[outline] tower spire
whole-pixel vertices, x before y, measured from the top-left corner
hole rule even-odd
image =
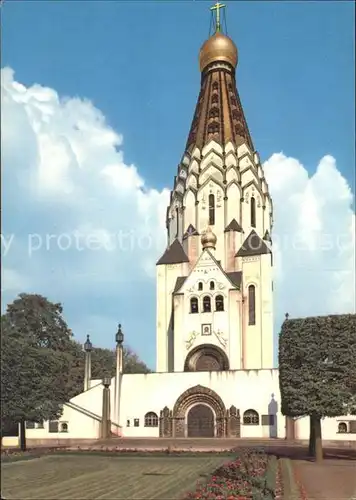
[[[209,9],[215,21],[215,33],[206,40],[200,49],[199,62],[201,74],[201,87],[196,108],[186,146],[186,150],[191,153],[195,146],[200,150],[212,140],[224,147],[230,142],[236,147],[246,143],[250,150],[254,151],[252,140],[247,125],[236,85],[235,72],[238,61],[238,53],[237,48],[232,39],[222,32],[221,10],[225,8],[225,4],[218,2]]]
[[[220,12],[220,9],[222,9],[226,8],[226,5],[218,2],[209,9],[214,13],[215,13],[215,33],[217,33],[221,32]]]

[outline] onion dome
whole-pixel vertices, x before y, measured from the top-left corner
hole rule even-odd
[[[207,248],[215,249],[217,241],[217,237],[216,236],[212,231],[211,227],[209,225],[208,227],[203,233],[201,237],[201,243],[203,247],[203,249],[209,249]]]
[[[237,48],[232,39],[220,32],[217,32],[207,40],[206,40],[200,50],[199,58],[200,70],[201,72],[209,65],[214,62],[225,62],[230,64],[235,69],[237,65],[238,57]]]

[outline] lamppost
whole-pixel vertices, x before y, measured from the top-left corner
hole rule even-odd
[[[84,345],[85,357],[85,364],[84,385],[84,391],[86,391],[90,388],[91,372],[91,353],[93,349],[93,345],[90,341],[90,339],[89,335],[87,335],[87,339]]]
[[[119,423],[120,417],[120,394],[121,378],[123,370],[123,351],[124,333],[123,335],[121,324],[119,324],[117,332],[115,336],[116,346],[116,365],[115,382],[114,413],[114,421]]]
[[[124,339],[124,335],[122,331],[121,324],[118,325],[118,330],[116,334],[115,338],[117,345],[118,346],[122,346]]]
[[[105,377],[102,381],[103,386],[104,386],[103,390],[102,411],[102,416],[101,437],[104,439],[108,439],[111,434],[111,417],[110,396],[110,392],[111,378]]]

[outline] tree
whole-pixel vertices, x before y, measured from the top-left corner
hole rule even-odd
[[[78,350],[73,339],[73,334],[71,330],[68,326],[63,316],[63,306],[59,303],[52,303],[46,298],[38,294],[26,294],[22,293],[12,303],[8,305],[5,316],[8,323],[12,330],[12,335],[16,335],[26,339],[26,342],[34,348],[46,348],[62,353],[67,356],[70,369],[62,377],[66,376],[67,385],[66,389],[69,399],[78,393],[78,382],[80,365],[82,356]]]
[[[47,347],[36,346],[30,338],[17,329],[14,323],[9,321],[5,314],[1,319],[1,328],[2,332],[1,341],[1,395],[2,399],[1,412],[1,424],[3,428],[13,423],[20,423],[21,450],[26,450],[25,431],[25,421],[32,421],[36,422],[58,418],[62,412],[62,406],[68,399],[68,384],[69,360],[68,355]]]
[[[143,361],[128,347],[124,348],[123,359],[123,372],[132,374],[137,373],[151,373],[151,371]]]
[[[318,461],[322,460],[323,454],[322,450],[321,419],[325,417],[336,417],[355,412],[356,396],[356,315],[349,314],[297,319],[287,319],[283,322],[279,343],[279,379],[282,403],[281,408],[284,415],[291,417],[310,416],[310,438],[309,451]]]
[[[116,351],[112,349],[94,347],[91,356],[91,373],[92,379],[101,379],[105,377],[111,378],[115,376],[116,368]],[[72,342],[75,346],[75,351],[73,354],[73,361],[71,367],[72,388],[71,393],[71,397],[75,396],[83,391],[85,358],[82,346],[77,342]],[[130,348],[124,348],[123,359],[124,362],[123,373],[150,373],[150,370],[147,366]]]
[[[1,318],[2,328],[2,412],[1,417],[2,427],[18,421],[21,425],[20,435],[23,447],[25,447],[25,420],[39,421],[53,419],[60,415],[62,404],[83,391],[85,358],[82,345],[76,342],[62,315],[63,311],[61,304],[51,302],[39,294],[20,294],[15,301],[7,306],[6,314]],[[116,354],[114,350],[95,348],[92,353],[92,378],[112,377],[115,373],[116,365]],[[150,369],[130,350],[124,349],[124,371],[128,373],[147,373]]]
[[[70,351],[72,344],[73,333],[68,327],[62,315],[63,311],[62,305],[58,303],[53,303],[43,296],[36,294],[25,294],[23,293],[12,303],[7,306],[6,317],[8,322],[12,326],[26,338],[30,344],[36,347],[45,347],[63,352]]]

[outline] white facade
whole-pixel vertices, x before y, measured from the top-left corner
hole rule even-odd
[[[235,148],[229,142],[224,150],[212,140],[201,152],[195,149],[190,159],[185,155],[185,167],[179,174],[182,178],[177,180],[168,212],[167,222],[169,247],[157,266],[157,372],[183,371],[186,357],[190,349],[199,344],[207,343],[217,346],[225,351],[231,369],[258,369],[273,368],[273,323],[272,258],[270,239],[272,227],[272,204],[258,156],[245,145]],[[207,228],[211,228],[216,237],[216,243],[203,251],[200,240]],[[253,319],[249,317],[249,288],[254,290]],[[207,337],[200,336],[204,324],[211,325],[212,336]],[[211,313],[203,312],[204,297],[210,297]],[[193,298],[198,300],[198,313],[192,314],[190,305]],[[214,303],[219,295],[223,300],[223,311],[218,311]],[[186,350],[191,338],[195,339]],[[201,187],[192,189],[191,184]]]
[[[240,409],[241,421],[241,438],[285,438],[285,419],[280,412],[278,369],[269,370],[233,370],[226,372],[200,372],[133,374],[122,375],[121,383],[120,414],[118,418],[115,412],[115,378],[112,379],[111,404],[112,435],[128,437],[159,437],[159,425],[145,426],[145,417],[147,413],[154,412],[158,418],[164,405],[173,408],[179,396],[192,387],[201,386],[211,389],[219,395],[228,409],[232,404]],[[90,389],[75,397],[65,407],[58,426],[58,432],[50,432],[49,422],[45,422],[43,428],[26,429],[28,440],[38,443],[55,443],[67,440],[91,440],[100,438],[103,385],[97,384]],[[323,440],[356,442],[356,434],[350,432],[351,417],[322,419]],[[295,439],[305,441],[309,439],[309,418],[302,418],[295,421]],[[259,415],[259,423],[243,424],[243,414],[253,408]],[[262,415],[275,414],[274,425],[262,425]],[[15,445],[18,441],[14,438],[3,438],[3,445]],[[187,437],[187,421],[188,407],[184,423]],[[63,424],[66,431],[62,432]]]

